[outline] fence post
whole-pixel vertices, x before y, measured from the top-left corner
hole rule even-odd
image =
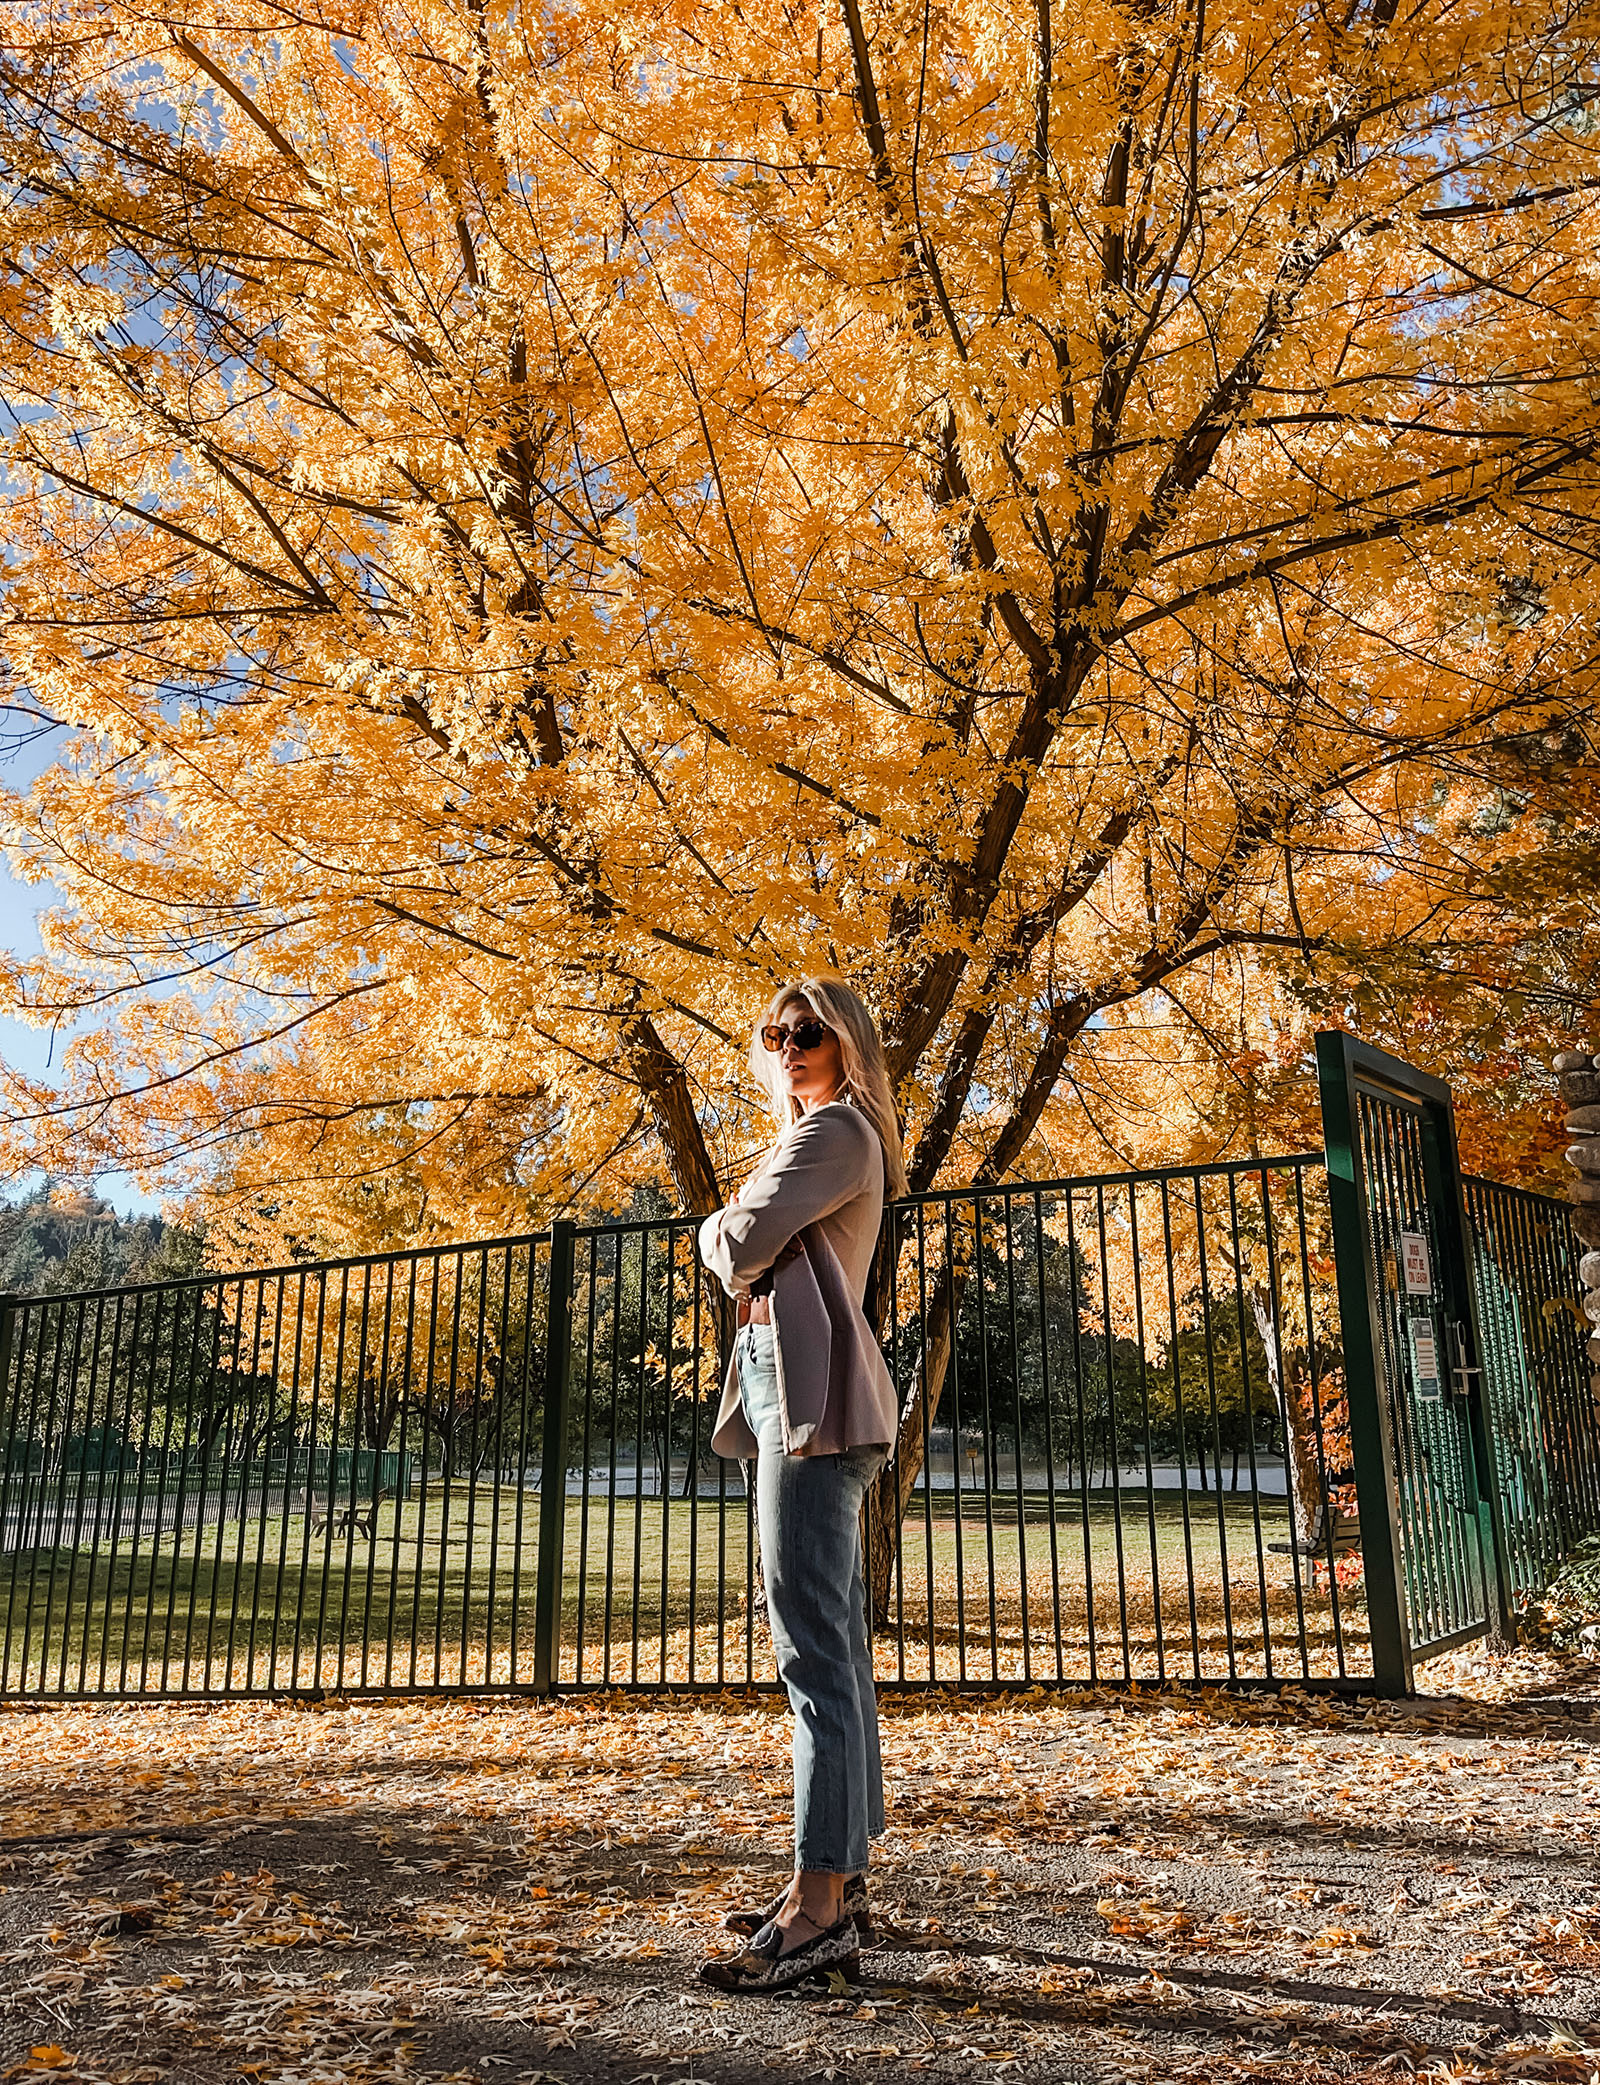
[[[1380,1341],[1375,1321],[1375,1291],[1368,1265],[1366,1196],[1348,1057],[1349,1037],[1338,1031],[1321,1031],[1315,1038],[1341,1337],[1360,1523],[1364,1582],[1375,1686],[1380,1696],[1403,1697],[1414,1691],[1409,1636],[1401,1604],[1397,1486],[1379,1368]]]
[[[544,1366],[544,1417],[540,1485],[539,1539],[534,1632],[534,1692],[548,1696],[559,1682],[566,1496],[566,1465],[571,1381],[574,1227],[570,1222],[556,1221],[551,1225]]]
[[[11,1403],[9,1421],[7,1417],[7,1399],[17,1310],[23,1299],[19,1292],[0,1291],[0,1430],[0,1497],[0,1535],[8,1518],[11,1466],[16,1447],[16,1429],[21,1415],[20,1372],[17,1398]],[[28,1456],[25,1448],[22,1452],[22,1475],[25,1487],[28,1471]],[[0,1670],[0,1692],[4,1691],[6,1674]]]
[[[5,1430],[0,1432],[0,1532],[8,1515],[11,1466],[17,1447],[17,1429],[21,1420],[22,1406],[21,1391],[22,1357],[18,1357],[18,1384],[16,1398],[9,1403],[9,1419],[7,1397],[13,1355],[16,1318],[25,1298],[20,1292],[0,1291],[0,1424]],[[27,1480],[30,1474],[28,1448],[21,1449],[21,1495],[25,1504],[27,1497]],[[0,1691],[4,1690],[5,1674],[0,1671]]]
[[[20,1293],[0,1290],[0,1407],[3,1407],[9,1375],[12,1354],[16,1309],[23,1299]]]

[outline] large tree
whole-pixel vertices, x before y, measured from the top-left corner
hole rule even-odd
[[[325,1231],[480,1230],[656,1169],[694,1209],[715,1203],[760,1137],[734,1045],[775,978],[828,966],[851,973],[878,1008],[910,1133],[913,1184],[1009,1174],[1038,1155],[1105,1023],[1263,952],[1396,951],[1460,928],[1530,805],[1485,824],[1507,748],[1554,745],[1592,703],[1597,48],[1586,10],[1465,0],[998,6],[991,0],[704,7],[587,0],[541,14],[468,0],[234,6],[40,0],[10,10],[4,59],[5,256],[0,348],[14,493],[3,613],[10,702],[71,734],[60,761],[6,813],[15,862],[63,891],[42,960],[9,968],[13,1005],[81,1026],[60,1085],[10,1080],[14,1162],[182,1170]]]

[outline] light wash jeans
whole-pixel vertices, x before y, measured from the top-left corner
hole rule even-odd
[[[884,1831],[882,1775],[872,1662],[866,1627],[859,1516],[866,1489],[887,1458],[881,1448],[857,1448],[838,1455],[787,1456],[783,1448],[772,1328],[751,1324],[738,1333],[737,1360],[744,1413],[758,1441],[756,1496],[763,1578],[778,1672],[787,1689],[794,1720],[793,1753],[796,1865],[803,1870],[852,1875],[867,1867],[870,1838]]]

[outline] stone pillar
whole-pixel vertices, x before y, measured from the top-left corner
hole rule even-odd
[[[1553,1059],[1561,1095],[1567,1107],[1565,1126],[1571,1141],[1565,1156],[1578,1175],[1571,1188],[1574,1228],[1583,1250],[1579,1271],[1583,1292],[1583,1306],[1591,1327],[1586,1352],[1596,1368],[1590,1387],[1600,1399],[1600,1057],[1577,1051],[1564,1051]]]

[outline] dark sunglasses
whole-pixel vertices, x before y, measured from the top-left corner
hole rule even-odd
[[[818,1048],[830,1032],[822,1021],[812,1016],[798,1021],[791,1026],[783,1025],[766,1026],[759,1032],[763,1046],[770,1054],[779,1054],[789,1041],[803,1053]]]

